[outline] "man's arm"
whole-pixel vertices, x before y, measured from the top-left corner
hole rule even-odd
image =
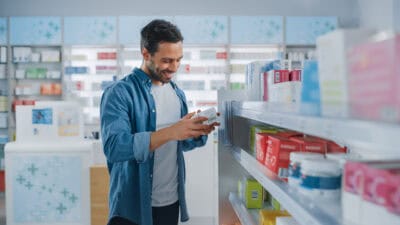
[[[186,115],[178,122],[170,126],[151,133],[150,142],[150,151],[153,151],[162,145],[169,141],[176,140],[176,141],[183,140],[191,138],[196,138],[202,135],[208,135],[214,128],[218,124],[204,125],[201,123],[207,120],[207,117],[199,117],[192,119],[194,112]]]

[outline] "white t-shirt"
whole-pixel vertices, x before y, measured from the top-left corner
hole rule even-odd
[[[164,144],[155,150],[154,155],[153,180],[152,193],[152,206],[157,207],[166,206],[175,203],[178,199],[178,176],[177,153],[177,141],[171,141]],[[156,128],[157,130],[171,125],[180,120],[181,106],[177,95],[171,84],[168,83],[161,86],[153,85],[151,90],[155,101],[156,109]]]

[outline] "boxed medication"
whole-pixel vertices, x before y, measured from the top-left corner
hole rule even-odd
[[[300,145],[297,143],[292,141],[287,138],[282,137],[275,135],[269,135],[267,143],[268,143],[267,148],[265,163],[266,167],[279,176],[279,177],[286,178],[288,177],[288,171],[290,159],[290,152],[300,151]]]
[[[276,218],[279,217],[290,217],[290,215],[289,213],[285,211],[274,210],[270,210],[262,209],[264,210],[260,210],[259,213],[260,225],[276,225]]]
[[[320,109],[321,105],[320,100],[320,92],[319,79],[318,66],[318,62],[314,60],[308,60],[304,62],[304,66],[302,79],[302,83],[300,97],[300,112],[307,115],[318,116],[320,115]]]
[[[375,31],[366,29],[339,29],[320,36],[317,40],[317,47],[319,74],[319,79],[321,94],[321,112],[323,116],[342,117],[348,117],[349,113],[348,107],[349,103],[348,91],[349,89],[347,79],[349,75],[347,68],[348,59],[346,54],[348,49],[353,45],[357,44],[367,39]]]
[[[349,66],[350,71],[349,78],[349,83],[350,87],[349,92],[351,117],[372,120],[377,120],[389,122],[400,122],[400,68],[399,64],[400,60],[400,34],[398,34],[382,41],[364,43],[354,47],[348,52]]]
[[[238,185],[239,192],[239,196],[244,202],[246,207],[249,208],[262,208],[263,204],[263,188],[261,184],[253,178],[246,177],[239,181],[239,187]]]

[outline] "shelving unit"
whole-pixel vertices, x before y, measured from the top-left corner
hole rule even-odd
[[[26,105],[33,104],[33,101],[40,100],[61,100],[63,91],[62,84],[63,71],[62,66],[62,47],[59,45],[11,45],[11,62],[9,63],[10,67],[8,72],[9,80],[10,96],[9,100],[11,105]],[[9,130],[10,135],[13,135],[15,128],[15,116],[12,106],[11,109],[9,123]]]
[[[184,46],[184,56],[181,62],[180,68],[175,79],[180,88],[184,89],[189,105],[189,110],[205,109],[209,107],[215,107],[217,104],[217,90],[221,88],[226,88],[226,84],[225,80],[228,72],[227,61],[227,48],[224,46],[194,46],[190,45],[188,46]]]
[[[119,55],[117,46],[64,46],[64,59],[63,66],[65,71],[65,75],[63,81],[66,89],[63,98],[66,100],[73,100],[81,103],[84,115],[84,121],[86,126],[93,126],[93,129],[99,130],[100,122],[100,111],[99,106],[102,93],[105,86],[117,78],[121,71],[119,64],[118,55]]]
[[[219,173],[220,180],[237,179],[237,174],[245,172],[254,177],[273,197],[277,199],[288,212],[302,225],[321,225],[330,224],[335,225],[346,224],[342,221],[340,201],[332,202],[323,202],[319,200],[314,200],[302,194],[280,179],[263,165],[256,160],[254,155],[248,151],[249,147],[249,129],[252,124],[268,124],[317,136],[336,141],[350,147],[350,150],[365,156],[369,154],[379,154],[380,158],[385,157],[390,158],[399,157],[398,149],[395,141],[400,133],[400,125],[380,122],[366,121],[351,119],[343,119],[316,117],[307,116],[299,114],[296,106],[279,105],[263,102],[228,101],[224,103],[226,108],[222,110],[226,116],[225,127],[220,133],[221,137],[227,137],[227,142],[220,144],[221,150],[219,162],[225,165],[234,163],[243,167],[238,170],[237,165],[232,166],[232,172],[222,168]],[[228,195],[226,191],[233,188],[229,182],[226,187],[220,187],[220,205]],[[237,213],[240,218],[242,213]],[[226,207],[225,211],[230,211]]]

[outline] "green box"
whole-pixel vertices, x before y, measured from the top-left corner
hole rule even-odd
[[[263,188],[261,184],[255,180],[254,179],[250,179],[248,178],[245,182],[244,188],[245,206],[248,208],[254,208],[259,209],[263,207]]]

